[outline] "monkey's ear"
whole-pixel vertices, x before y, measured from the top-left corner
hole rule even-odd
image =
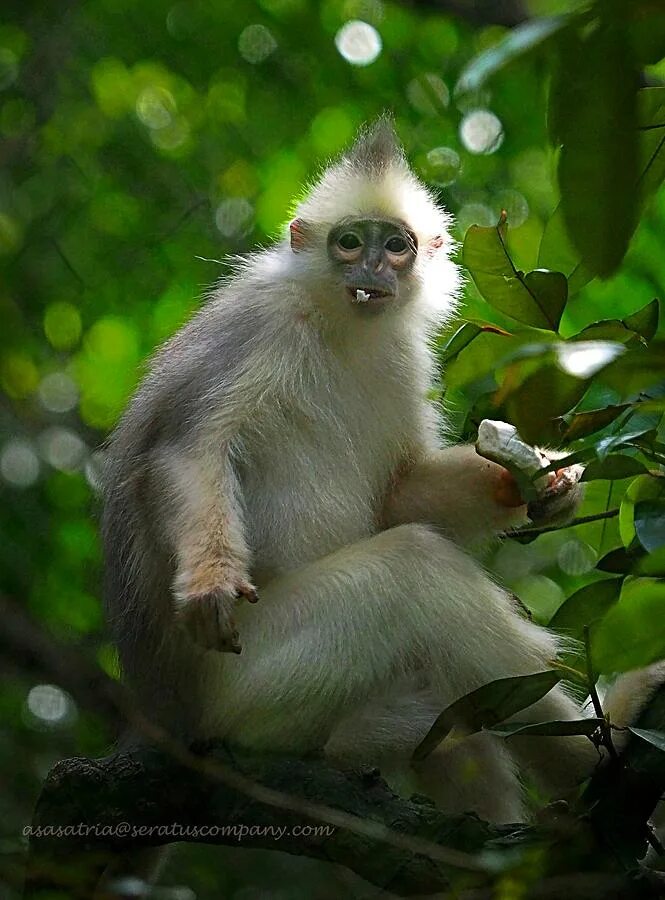
[[[426,251],[428,256],[434,256],[437,250],[441,248],[444,244],[444,237],[441,235],[437,235],[428,242]]]
[[[298,252],[305,249],[309,242],[309,226],[303,219],[295,218],[289,223],[290,241],[290,245],[293,252]]]

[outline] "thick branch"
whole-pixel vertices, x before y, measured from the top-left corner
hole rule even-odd
[[[284,851],[342,864],[376,885],[407,895],[448,889],[453,868],[429,856],[386,844],[380,835],[386,825],[393,832],[462,852],[457,855],[475,854],[489,841],[510,837],[511,845],[526,840],[529,830],[521,826],[491,826],[472,815],[448,816],[437,811],[428,801],[400,800],[374,771],[340,773],[322,761],[243,755],[242,773],[261,784],[294,795],[294,811],[279,809],[254,799],[153,749],[143,748],[97,760],[78,758],[62,761],[50,773],[35,811],[26,897],[46,896],[47,889],[80,878],[81,850],[92,863],[89,879],[92,884],[101,866],[119,851],[180,841],[245,846]],[[318,803],[356,815],[377,828],[376,837],[316,823],[297,812],[299,800]],[[237,767],[230,750],[217,746],[211,754],[223,765]],[[478,862],[478,872],[465,872],[465,884],[483,883],[485,875]],[[240,827],[253,829],[241,838]],[[67,871],[77,865],[79,872]]]

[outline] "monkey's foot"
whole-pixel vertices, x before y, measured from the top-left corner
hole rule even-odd
[[[239,600],[245,598],[251,603],[258,600],[255,588],[247,582],[242,581],[231,591],[223,589],[216,589],[206,593],[188,596],[176,612],[178,622],[184,627],[193,641],[203,648],[223,652],[240,653],[242,649],[239,639],[239,634],[235,626],[235,609]]]
[[[553,524],[562,523],[573,517],[583,497],[583,489],[579,483],[584,470],[582,466],[574,465],[556,470],[548,484],[537,499],[528,504],[527,510],[529,518],[536,524]]]

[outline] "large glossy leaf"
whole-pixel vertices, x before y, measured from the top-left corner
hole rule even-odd
[[[552,16],[532,19],[510,30],[502,40],[472,59],[470,63],[463,69],[455,88],[455,93],[459,95],[479,90],[492,75],[511,62],[536,50],[543,50],[557,33],[566,26],[569,20],[568,16]]]
[[[665,179],[665,126],[665,86],[643,88],[638,94],[638,120],[640,131],[639,162],[640,173],[638,182],[640,195],[643,200],[648,199]]]
[[[625,327],[640,335],[648,342],[654,337],[658,329],[659,317],[659,299],[654,299],[639,310],[622,320]]]
[[[483,729],[489,733],[506,738],[517,736],[561,736],[584,735],[589,736],[595,732],[604,720],[597,718],[587,718],[567,721],[561,720],[536,723],[514,723]]]
[[[523,439],[528,443],[550,442],[558,439],[559,435],[557,419],[577,404],[585,392],[588,381],[563,372],[556,364],[547,364],[542,366],[526,378],[515,391],[510,394],[506,402],[509,418],[516,426]]]
[[[575,592],[563,603],[549,623],[549,627],[562,631],[577,638],[582,638],[585,627],[603,616],[618,599],[621,591],[622,579],[606,579],[585,586]]]
[[[587,268],[595,274],[606,277],[614,272],[625,254],[637,220],[637,195],[635,188],[638,177],[637,100],[638,73],[619,21],[604,17],[583,35],[570,32],[561,43],[558,71],[553,83],[554,130],[562,145],[559,161],[559,177],[563,218],[572,243]]]
[[[507,228],[504,220],[494,227],[471,226],[467,231],[463,246],[462,259],[484,299],[493,307],[508,316],[530,326],[556,331],[567,299],[567,285],[565,277],[561,273],[539,270],[526,276],[516,269],[508,253],[505,243]]]
[[[564,442],[575,440],[597,432],[612,422],[623,412],[631,408],[631,404],[618,404],[574,414],[566,424],[562,419],[561,436]]]
[[[561,680],[562,675],[553,671],[543,671],[532,675],[508,677],[496,680],[485,685],[457,700],[442,712],[414,753],[414,760],[420,761],[427,757],[445,738],[456,725],[466,734],[474,733],[484,727],[490,727],[531,706],[551,690]]]
[[[665,582],[652,579],[639,578],[626,581],[619,600],[596,626],[592,638],[592,657],[595,671],[602,673],[620,672],[642,667],[665,657]]]
[[[455,332],[438,352],[439,363],[443,364],[453,359],[479,335],[483,331],[478,325],[468,322],[466,322],[458,329]]]
[[[587,465],[583,476],[582,481],[603,480],[614,480],[626,478],[637,475],[645,474],[647,470],[643,463],[631,456],[617,453],[608,455],[603,459],[594,460]]]
[[[645,729],[629,726],[629,731],[658,749],[665,752],[665,732],[652,730],[653,729]]]
[[[621,320],[600,320],[589,325],[572,337],[570,341],[609,340],[630,345],[648,343],[657,333],[659,318],[659,301],[656,299],[651,301],[633,314]]]
[[[580,254],[570,241],[564,220],[561,204],[559,204],[549,218],[544,229],[539,249],[538,260],[538,265],[564,273],[567,277],[569,293],[573,295],[593,279],[594,275],[582,262]]]
[[[596,568],[601,571],[636,575],[646,577],[665,577],[665,547],[661,547],[648,553],[640,544],[634,544],[628,549],[621,547],[607,553],[597,564]]]
[[[656,478],[646,474],[637,478],[632,482],[622,500],[620,508],[619,521],[621,538],[625,547],[630,547],[637,536],[635,518],[636,506],[645,501],[661,501],[665,496],[665,479]]]
[[[634,526],[638,540],[647,551],[655,551],[665,546],[665,497],[662,496],[656,499],[639,501],[634,506]]]

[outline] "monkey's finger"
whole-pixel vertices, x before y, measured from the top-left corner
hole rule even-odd
[[[255,603],[259,601],[258,593],[252,584],[244,584],[237,587],[235,594],[236,599],[245,599],[251,603]]]

